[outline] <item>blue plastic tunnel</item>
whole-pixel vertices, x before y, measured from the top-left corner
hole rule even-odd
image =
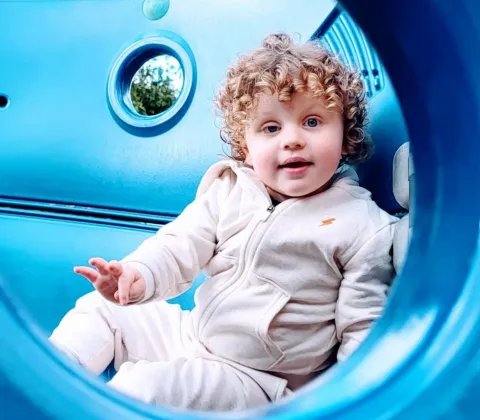
[[[384,419],[479,418],[477,398],[480,392],[480,273],[479,223],[480,219],[480,164],[480,76],[480,2],[476,0],[390,0],[343,0],[343,5],[363,29],[381,57],[396,90],[407,122],[416,171],[415,226],[406,264],[396,283],[385,314],[365,343],[344,365],[332,369],[293,398],[255,411],[232,415],[220,415],[220,418],[309,419]],[[20,301],[8,291],[8,278],[5,274],[0,289],[0,371],[10,384],[0,397],[0,418],[116,419],[129,420],[144,418],[183,419],[214,416],[189,413],[180,413],[148,406],[122,397],[59,356],[47,342]],[[16,396],[21,393],[22,408]]]

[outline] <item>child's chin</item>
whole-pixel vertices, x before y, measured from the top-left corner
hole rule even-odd
[[[314,190],[308,189],[290,189],[292,190],[288,190],[281,192],[281,194],[287,197],[294,198],[299,198],[307,196],[314,192]]]
[[[293,198],[297,198],[306,197],[320,192],[325,188],[322,184],[322,186],[318,186],[307,188],[291,189],[282,193],[283,194],[289,197]]]

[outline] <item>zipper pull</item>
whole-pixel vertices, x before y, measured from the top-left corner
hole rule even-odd
[[[267,209],[267,210],[261,218],[260,220],[263,222],[264,222],[270,217],[273,212],[275,208],[275,207],[272,203]]]

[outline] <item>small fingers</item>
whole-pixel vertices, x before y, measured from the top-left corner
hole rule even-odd
[[[102,258],[97,257],[89,259],[89,264],[93,266],[98,270],[101,275],[106,275],[110,274],[107,261]]]
[[[115,260],[113,260],[108,263],[108,268],[113,275],[118,276],[122,275],[123,271],[123,267],[121,263]]]
[[[89,267],[81,266],[76,267],[75,266],[73,270],[76,274],[82,275],[84,277],[92,283],[96,282],[100,276],[100,274],[95,270]]]

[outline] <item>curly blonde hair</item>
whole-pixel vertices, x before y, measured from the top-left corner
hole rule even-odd
[[[344,125],[344,134],[343,145],[345,154],[342,158],[342,163],[355,163],[366,160],[373,151],[373,146],[365,131],[366,119],[366,99],[364,85],[359,74],[351,70],[336,57],[317,42],[297,43],[286,33],[274,33],[264,39],[262,46],[240,57],[238,61],[228,69],[225,82],[218,91],[215,100],[215,104],[223,123],[220,132],[221,139],[231,147],[230,157],[238,161],[245,161],[245,130],[250,116],[257,106],[258,95],[263,93],[270,95],[277,93],[279,101],[289,101],[296,92],[311,91],[313,95],[324,99],[328,109],[343,113]]]

